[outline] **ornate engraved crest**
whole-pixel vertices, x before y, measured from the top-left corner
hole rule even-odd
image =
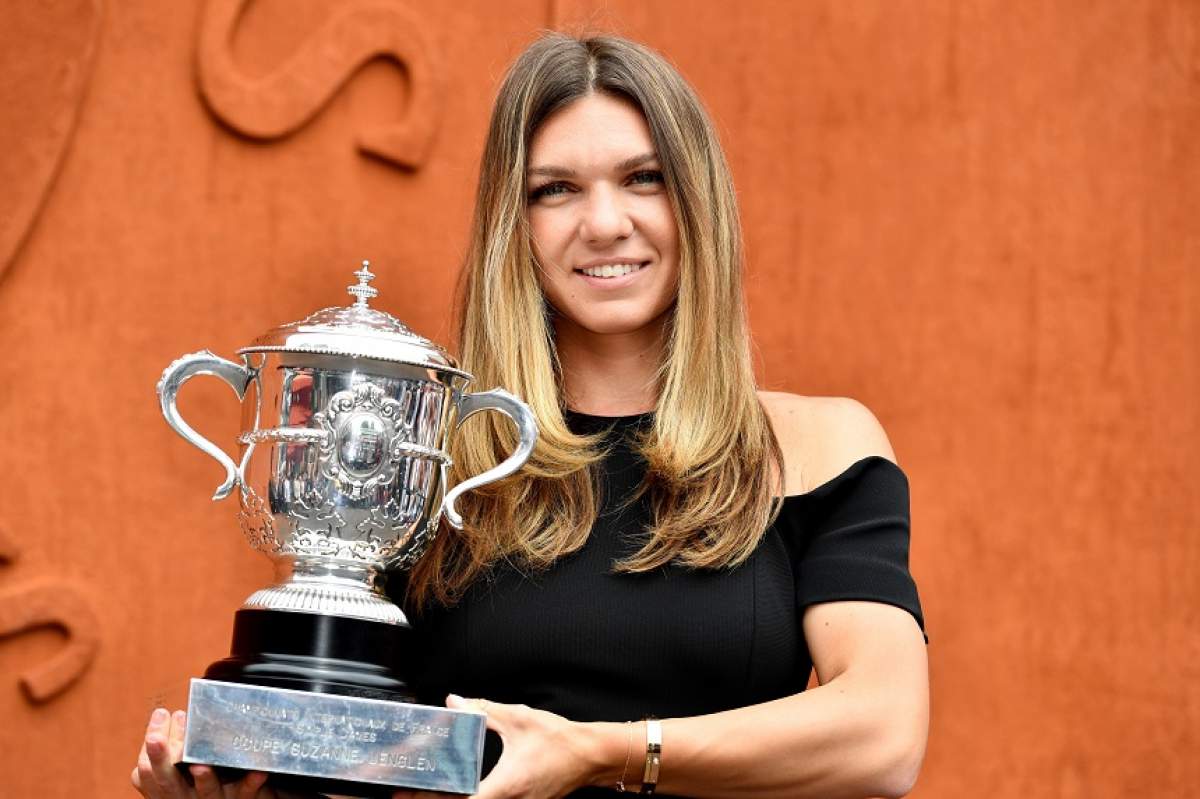
[[[320,445],[319,454],[322,474],[334,481],[340,490],[354,499],[362,498],[379,486],[389,483],[395,476],[398,463],[407,453],[412,436],[412,426],[404,420],[401,403],[390,398],[376,385],[364,383],[336,394],[331,398],[326,411],[315,414],[312,418],[326,434]]]

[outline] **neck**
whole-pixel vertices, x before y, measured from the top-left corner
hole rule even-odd
[[[598,334],[561,319],[555,320],[557,354],[562,371],[563,392],[567,407],[582,413],[603,416],[626,416],[645,412],[655,409],[658,392],[657,379],[665,348],[664,336],[666,328],[665,315],[655,324],[639,330],[625,333]]]

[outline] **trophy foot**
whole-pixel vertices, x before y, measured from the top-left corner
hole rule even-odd
[[[411,634],[410,627],[360,619],[286,611],[243,609],[236,612],[231,656],[212,664],[204,674],[206,679],[367,698],[411,702],[415,697],[403,679],[411,647],[406,645]]]

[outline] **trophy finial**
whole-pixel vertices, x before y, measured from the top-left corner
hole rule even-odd
[[[369,260],[363,260],[361,269],[353,273],[358,279],[358,284],[347,287],[347,292],[356,298],[355,307],[368,308],[367,301],[378,295],[378,290],[368,285],[376,276],[369,270]]]

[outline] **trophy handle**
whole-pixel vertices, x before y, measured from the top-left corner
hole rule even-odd
[[[207,350],[182,356],[165,369],[157,386],[162,412],[168,424],[183,438],[216,460],[225,468],[226,478],[211,497],[214,501],[227,497],[238,482],[238,467],[223,450],[199,434],[183,420],[176,406],[176,397],[183,383],[195,375],[206,374],[218,377],[231,387],[240,399],[244,398],[246,390],[255,373],[247,366],[238,364],[220,357]]]
[[[493,410],[506,414],[517,424],[519,432],[519,443],[514,452],[504,461],[480,474],[460,482],[445,495],[442,505],[443,512],[450,525],[457,529],[463,529],[463,520],[455,508],[456,499],[466,492],[513,474],[527,461],[534,448],[538,433],[537,425],[532,412],[526,404],[501,388],[485,392],[462,394],[459,403],[458,425],[478,411]]]

